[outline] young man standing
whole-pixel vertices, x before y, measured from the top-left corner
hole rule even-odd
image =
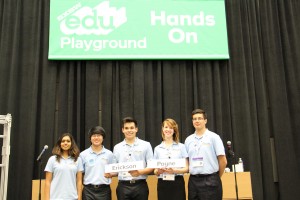
[[[143,161],[145,167],[148,160],[153,159],[153,151],[150,143],[140,139],[136,136],[138,129],[136,120],[130,117],[127,117],[122,120],[122,132],[124,133],[125,139],[114,147],[113,153],[118,163],[131,162],[139,161]],[[126,172],[118,172],[118,178],[119,182],[116,191],[118,200],[148,200],[149,189],[146,181],[147,175],[154,170],[150,168],[145,168],[140,170],[134,170]]]
[[[105,138],[105,131],[101,126],[97,126],[90,129],[89,133],[89,137],[91,142],[91,146],[79,154],[83,162],[84,172],[84,176],[83,181],[84,185],[82,197],[83,197],[83,200],[111,200],[111,190],[110,186],[111,180],[111,174],[105,172],[105,165],[114,163],[115,161],[114,157],[111,151],[105,148],[102,143]]]
[[[188,187],[188,199],[191,200],[212,200],[210,199],[218,200],[222,200],[222,188],[221,177],[227,164],[227,159],[226,159],[224,146],[220,136],[213,132],[209,131],[206,127],[207,120],[207,116],[204,110],[199,109],[195,109],[192,113],[192,120],[195,130],[194,134],[191,135],[186,138],[185,143],[189,158],[189,171],[190,175]]]

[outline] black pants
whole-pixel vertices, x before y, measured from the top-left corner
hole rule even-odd
[[[185,188],[185,184],[183,176],[176,176],[175,179],[175,181],[168,181],[160,179],[158,179],[157,189],[158,199],[159,200],[186,200]]]
[[[188,200],[222,200],[222,185],[221,180],[218,174],[214,174],[205,176],[198,176],[190,175],[189,179],[188,188]]]
[[[145,180],[134,183],[124,182],[119,181],[118,184],[116,191],[118,200],[148,200],[149,191],[147,183]]]
[[[84,186],[82,195],[82,199],[85,200],[111,200],[111,189],[109,185],[105,185],[98,187],[88,186]]]

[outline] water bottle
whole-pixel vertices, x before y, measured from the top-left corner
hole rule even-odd
[[[243,161],[240,157],[238,163],[240,168],[242,172],[244,172],[244,168]]]

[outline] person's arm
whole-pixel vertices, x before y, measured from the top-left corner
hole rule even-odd
[[[46,200],[50,200],[50,188],[52,180],[52,173],[50,172],[46,172],[45,180],[44,195],[44,199]]]
[[[104,173],[104,177],[106,178],[110,178],[118,176],[118,173]]]
[[[168,168],[164,170],[166,173],[173,174],[183,174],[188,172],[189,170],[189,163],[187,157],[186,159],[186,163],[185,167],[181,168]]]
[[[152,168],[144,168],[146,169],[138,170],[140,175],[147,175],[153,172],[154,169]]]
[[[227,165],[227,160],[225,155],[220,155],[218,156],[219,170],[219,175],[221,178]]]
[[[81,197],[82,199],[82,195],[84,187],[84,177],[85,179],[84,175],[85,177],[85,172],[83,170],[82,175],[82,182],[81,193]]]
[[[83,179],[82,172],[80,171],[78,171],[76,175],[76,184],[77,188],[78,200],[82,200],[82,188],[83,190],[82,179]]]
[[[153,171],[154,175],[160,176],[159,175],[165,172],[165,169],[161,168],[156,168],[158,169],[154,169],[154,173]]]
[[[147,175],[153,172],[154,169],[152,168],[144,168],[146,169],[137,170],[133,170],[128,172],[132,175],[130,176],[137,177],[141,175]]]

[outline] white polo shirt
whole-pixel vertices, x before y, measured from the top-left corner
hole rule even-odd
[[[225,155],[225,151],[223,143],[219,135],[206,129],[205,133],[200,137],[195,133],[187,137],[185,141],[185,145],[188,153],[189,159],[189,173],[193,175],[200,174],[211,174],[219,171],[219,165],[217,156],[221,155]]]
[[[143,161],[145,167],[148,160],[153,159],[153,151],[151,146],[149,142],[142,140],[137,137],[136,136],[134,144],[131,145],[127,144],[125,140],[124,140],[116,145],[115,146],[113,152],[115,158],[118,163],[125,162]],[[123,176],[122,173],[118,173],[118,179],[121,180],[131,180],[132,178],[133,177]],[[140,176],[133,178],[136,179],[146,179],[148,175],[140,175]]]
[[[154,152],[154,159],[177,159],[188,158],[188,155],[184,144],[180,143],[173,142],[173,143],[170,147],[166,147],[166,146],[163,141],[162,143],[155,147]],[[163,174],[160,174],[159,178],[163,178]],[[182,174],[176,174],[179,175],[184,175]]]
[[[102,152],[97,153],[93,152],[92,148],[90,147],[79,154],[82,160],[84,171],[84,179],[83,184],[86,185],[90,184],[94,185],[107,184],[107,185],[111,183],[111,178],[106,178],[104,177],[105,169],[105,165],[115,163],[115,160],[113,155],[111,151],[103,147],[101,151]]]
[[[46,166],[44,171],[47,172],[51,172],[52,174],[52,179],[50,189],[50,199],[53,200],[60,200],[64,199],[73,200],[78,200],[76,181],[76,176],[77,172],[83,171],[83,168],[81,158],[79,157],[75,163],[74,159],[70,157],[66,158],[61,158],[59,163],[58,161],[57,163],[56,156],[54,155],[49,158],[49,159]]]

